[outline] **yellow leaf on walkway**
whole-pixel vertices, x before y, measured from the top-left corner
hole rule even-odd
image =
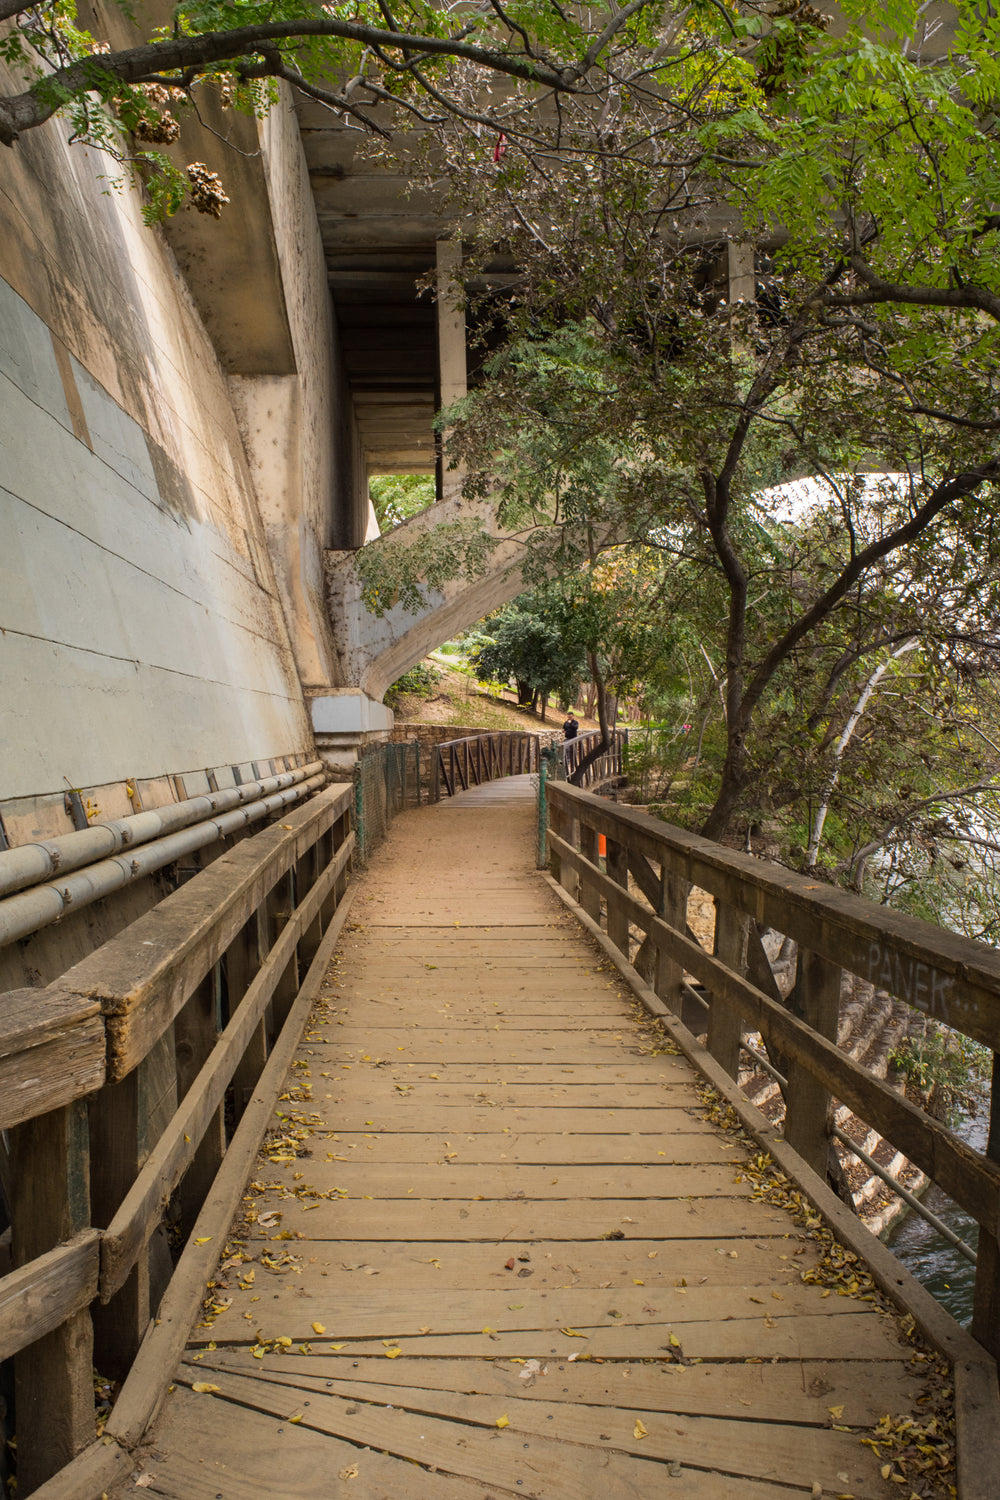
[[[638,1440],[642,1439],[648,1435],[648,1430],[640,1419],[637,1418],[633,1430],[633,1437]]]
[[[322,1334],[326,1332],[326,1326],[318,1322],[313,1322],[311,1326],[313,1330],[316,1334]]]
[[[209,1382],[200,1381],[192,1384],[192,1391],[199,1393],[210,1393],[219,1391],[220,1388],[216,1385]]]
[[[509,1419],[507,1415],[503,1415],[496,1419],[496,1426],[501,1429],[506,1428],[509,1424]]]
[[[588,1339],[589,1335],[569,1327],[561,1327],[560,1332],[567,1336]]]

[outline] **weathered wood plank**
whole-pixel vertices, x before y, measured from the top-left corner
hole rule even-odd
[[[579,1500],[593,1481],[595,1463],[599,1463],[601,1492],[609,1500],[635,1500],[635,1496],[667,1482],[667,1464],[622,1453],[610,1446],[598,1456],[594,1447],[547,1436],[497,1430],[495,1414],[489,1426],[465,1426],[461,1444],[456,1444],[454,1425],[435,1417],[380,1408],[317,1393],[299,1425],[369,1448],[407,1458],[419,1453],[422,1461],[444,1471],[517,1493],[518,1482],[528,1494],[543,1495],[558,1500]],[[210,1399],[250,1404],[279,1418],[295,1414],[289,1411],[289,1392],[265,1381],[219,1372],[220,1395]],[[770,1486],[737,1476],[726,1477],[720,1490],[720,1475],[692,1468],[684,1469],[686,1494],[695,1500],[764,1500]]]
[[[188,1329],[201,1303],[208,1274],[218,1253],[212,1241],[223,1238],[272,1115],[276,1099],[302,1029],[316,996],[334,944],[349,913],[353,894],[349,892],[343,899],[303,980],[300,994],[236,1131],[217,1178],[190,1237],[155,1320],[151,1326],[108,1421],[105,1433],[128,1447],[137,1444],[163,1399],[170,1369],[183,1348]]]
[[[340,1497],[356,1492],[361,1500],[384,1496],[410,1500],[483,1500],[482,1485],[439,1471],[431,1473],[403,1459],[370,1450],[363,1452],[356,1445],[261,1412],[228,1403],[223,1405],[179,1387],[167,1399],[157,1454],[144,1459],[146,1493],[179,1500],[265,1500],[317,1500],[317,1492]]]
[[[156,1143],[101,1240],[101,1296],[105,1301],[122,1285],[139,1252],[162,1217],[163,1207],[191,1162],[209,1126],[215,1118],[235,1070],[255,1032],[301,931],[314,919],[343,864],[336,860],[308,893],[280,935],[248,989],[232,1020],[216,1043],[169,1125]]]
[[[105,1078],[105,1029],[99,1003],[91,998],[52,994],[51,988],[6,991],[0,1011],[0,1129],[7,1129],[79,1099],[101,1087]]]
[[[720,1240],[775,1233],[775,1226],[789,1224],[788,1218],[765,1205],[746,1199],[644,1202],[633,1199],[605,1199],[599,1203],[527,1202],[523,1200],[472,1202],[463,1207],[452,1201],[395,1200],[389,1222],[385,1205],[354,1200],[349,1204],[323,1201],[308,1209],[298,1201],[264,1199],[257,1205],[262,1213],[279,1206],[284,1213],[283,1226],[314,1239],[372,1239],[391,1229],[393,1237],[403,1236],[418,1241],[446,1238],[494,1241],[499,1237],[512,1242],[555,1239],[598,1240],[621,1230],[627,1237],[716,1238]]]
[[[830,1427],[830,1406],[842,1406],[842,1424],[852,1428],[873,1424],[888,1411],[907,1411],[913,1399],[912,1380],[898,1361],[871,1364],[858,1361],[690,1365],[617,1361],[605,1365],[551,1358],[534,1378],[518,1363],[488,1358],[393,1360],[368,1355],[359,1359],[343,1354],[279,1356],[269,1352],[257,1361],[246,1347],[221,1346],[189,1367],[206,1372],[212,1369],[241,1371],[301,1389],[326,1389],[368,1388],[368,1399],[387,1400],[386,1388],[395,1387],[405,1402],[405,1392],[448,1391],[598,1407],[627,1405],[639,1413],[647,1410]],[[562,1378],[570,1372],[573,1379],[568,1387]]]
[[[636,1411],[631,1384],[621,1384],[618,1405],[606,1404],[601,1411],[599,1432],[595,1432],[594,1414],[585,1405],[508,1396],[504,1408],[511,1432],[551,1440],[555,1431],[559,1442],[596,1446],[605,1441],[618,1453],[680,1462],[683,1466],[810,1488],[817,1480],[829,1492],[846,1483],[857,1497],[884,1495],[877,1456],[859,1444],[855,1433],[773,1421],[762,1429],[751,1421],[689,1414],[679,1423],[677,1414],[642,1407],[644,1433],[635,1435]],[[487,1429],[496,1428],[496,1397],[477,1394],[423,1391],[395,1384],[373,1393],[365,1384],[347,1379],[335,1393],[310,1383],[314,1396],[302,1420],[315,1422],[315,1406],[324,1410],[329,1430],[340,1432],[342,1421],[362,1411],[371,1416],[388,1406],[395,1412],[418,1411]],[[200,1380],[196,1366],[186,1366],[182,1379]],[[261,1393],[255,1383],[243,1398],[252,1403]],[[272,1391],[269,1401],[280,1406],[280,1394]],[[264,1377],[246,1372],[245,1378],[262,1382]],[[269,1387],[286,1384],[267,1378]]]
[[[89,1305],[96,1295],[99,1258],[99,1232],[94,1229],[85,1229],[64,1244],[34,1259],[0,1279],[0,1360],[5,1360]]]
[[[527,1284],[534,1288],[587,1288],[604,1291],[620,1286],[632,1290],[638,1283],[651,1290],[737,1286],[749,1290],[764,1286],[767,1291],[800,1284],[802,1270],[815,1268],[819,1258],[814,1241],[776,1234],[751,1240],[701,1240],[545,1241],[542,1245],[511,1240],[412,1243],[378,1239],[345,1243],[308,1240],[311,1280],[323,1280],[323,1294],[333,1296],[341,1289],[356,1293],[358,1286],[438,1292],[445,1286],[456,1290],[505,1288],[511,1302]],[[266,1300],[290,1288],[302,1292],[300,1277],[292,1270],[272,1272],[245,1289],[239,1287],[240,1273],[223,1277],[234,1297],[232,1308],[212,1324],[215,1337],[243,1337],[242,1319],[258,1305],[249,1299]],[[263,1246],[258,1242],[250,1246],[257,1267]],[[373,1274],[386,1280],[371,1281]]]
[[[505,1107],[499,1120],[494,1106],[457,1103],[452,1106],[437,1104],[439,1113],[434,1123],[447,1132],[508,1131],[514,1140],[519,1133],[571,1132],[575,1134],[638,1133],[666,1133],[698,1127],[700,1102],[694,1096],[687,1107],[598,1106],[589,1107],[563,1102],[545,1108],[531,1101]],[[368,1104],[338,1102],[334,1122],[338,1131],[351,1132],[375,1126],[376,1121]],[[390,1132],[426,1132],[427,1122],[413,1114],[395,1120],[390,1127],[383,1124],[385,1109],[380,1109],[378,1126]]]
[[[419,1194],[424,1201],[544,1201],[589,1200],[598,1212],[602,1201],[655,1198],[661,1202],[692,1197],[750,1198],[751,1186],[738,1178],[735,1164],[621,1164],[609,1170],[593,1166],[534,1166],[512,1163],[424,1164],[419,1173]],[[301,1196],[311,1190],[337,1193],[349,1199],[403,1199],[416,1193],[412,1167],[381,1164],[368,1157],[347,1163],[295,1159],[285,1173],[291,1190],[291,1167],[304,1180],[296,1185]]]
[[[176,1015],[267,893],[312,842],[339,817],[352,789],[335,784],[283,814],[284,826],[276,825],[242,841],[120,934],[73,968],[48,989],[60,1000],[98,1000],[105,1015],[109,1042],[109,1075],[113,1082],[129,1073]]]
[[[353,1161],[352,1153],[372,1152],[375,1160],[424,1164],[454,1159],[466,1163],[522,1162],[556,1166],[567,1162],[578,1166],[644,1162],[732,1162],[737,1147],[705,1122],[699,1131],[692,1120],[686,1133],[655,1133],[645,1137],[631,1133],[571,1134],[567,1132],[510,1136],[481,1133],[471,1135],[460,1131],[453,1140],[444,1133],[384,1133],[370,1139],[362,1136],[349,1140],[340,1132],[328,1139],[327,1159]]]

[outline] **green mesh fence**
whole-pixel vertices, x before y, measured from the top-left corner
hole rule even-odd
[[[397,743],[379,743],[366,747],[361,753],[354,769],[354,823],[356,835],[356,860],[366,864],[372,850],[386,837],[393,818],[401,809],[419,804],[420,755],[418,742],[414,740]]]

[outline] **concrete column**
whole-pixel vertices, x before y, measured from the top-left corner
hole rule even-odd
[[[754,253],[753,243],[738,243],[731,240],[727,242],[728,288],[728,302],[731,307],[740,302],[752,303],[756,300]]]
[[[437,240],[436,249],[437,283],[437,321],[440,403],[443,409],[467,395],[466,325],[459,274],[462,261],[461,239]],[[441,467],[440,500],[459,498],[464,475],[461,469],[448,469],[446,457]],[[441,435],[442,447],[447,451],[448,431]]]

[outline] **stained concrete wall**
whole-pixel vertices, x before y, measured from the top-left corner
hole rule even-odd
[[[27,136],[5,157],[0,196],[0,667],[3,687],[4,754],[0,763],[0,809],[7,802],[120,780],[305,752],[314,748],[291,636],[309,636],[283,601],[267,544],[269,534],[280,564],[307,579],[305,615],[316,626],[320,549],[333,539],[335,444],[319,432],[337,395],[328,301],[314,260],[308,277],[271,289],[274,296],[295,292],[288,319],[296,355],[309,370],[279,377],[297,382],[298,439],[276,408],[272,433],[251,444],[253,469],[244,446],[248,401],[234,411],[231,371],[224,370],[164,232],[143,227],[138,194],[107,192],[107,162],[67,142],[65,128],[55,124]],[[313,509],[303,522],[267,482],[269,513],[263,520],[253,478],[266,482],[259,453],[273,437]],[[286,258],[309,232],[302,199],[300,220],[286,224]],[[300,556],[290,564],[275,540],[285,522],[297,537]],[[330,649],[328,637],[314,655],[321,675]],[[308,534],[313,561],[303,564],[302,534]],[[294,340],[312,322],[313,337]]]

